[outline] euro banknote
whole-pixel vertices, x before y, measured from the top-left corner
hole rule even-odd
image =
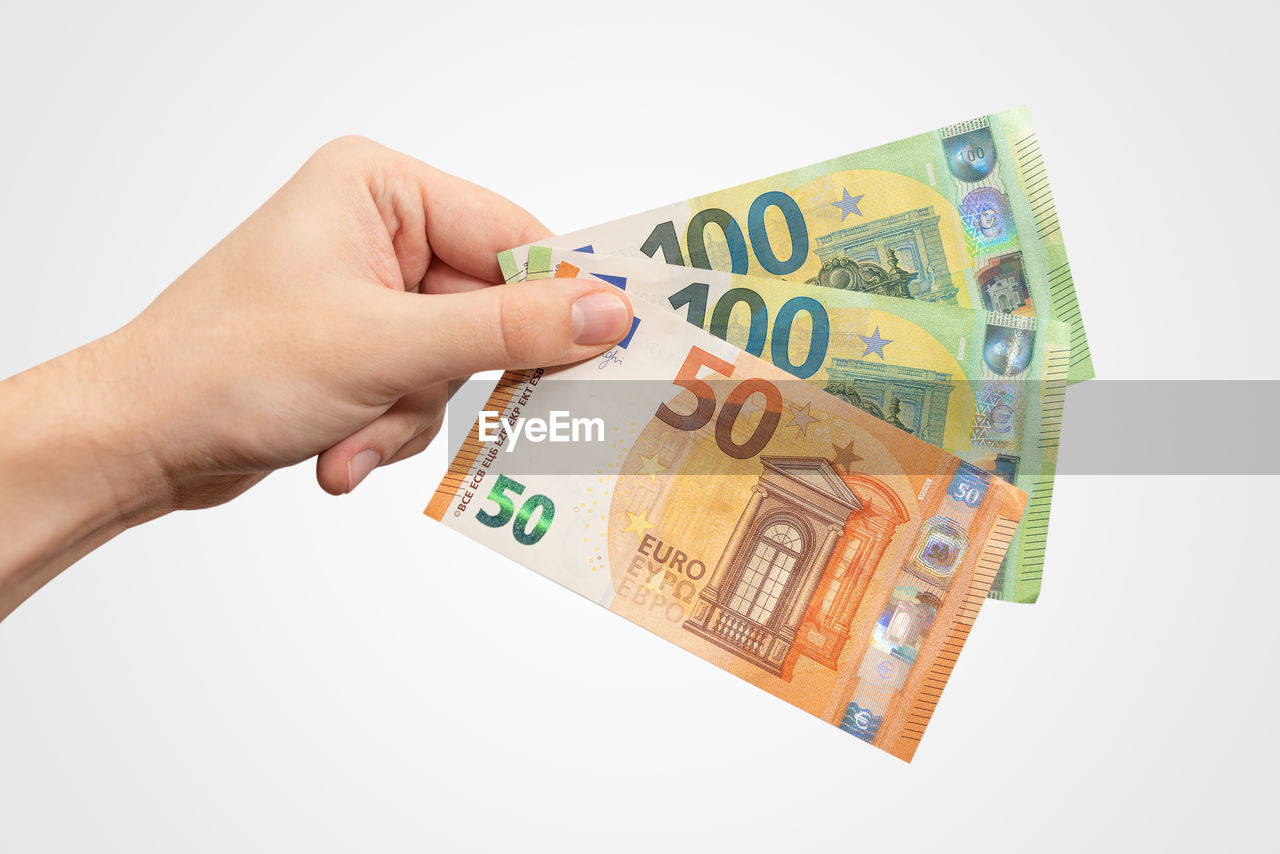
[[[1070,326],[1070,383],[1092,378],[1094,371],[1057,214],[1035,130],[1024,107],[979,118],[575,232],[538,242],[552,247],[648,257],[672,264],[770,277],[822,286],[1060,320]],[[527,261],[528,245],[499,255],[507,280],[517,277]]]
[[[452,529],[598,603],[707,661],[906,761],[911,759],[1019,522],[1027,496],[1015,487],[638,299],[635,324],[624,342],[600,356],[572,366],[505,373],[464,438],[425,512]],[[549,465],[555,447],[566,448],[572,464]]]
[[[908,432],[1018,486],[1029,495],[1025,525],[1014,540],[990,593],[993,598],[1027,603],[1036,601],[1041,585],[1068,364],[1067,329],[1061,322],[917,301],[907,302],[864,292],[832,290],[762,278],[662,264],[650,260],[532,247],[529,254],[529,279],[551,276],[592,276],[622,287],[630,295],[655,302],[691,323]]]

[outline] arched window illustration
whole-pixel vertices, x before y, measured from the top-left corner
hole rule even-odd
[[[762,472],[709,578],[704,584],[682,628],[772,674],[789,681],[796,660],[803,655],[835,670],[853,627],[852,616],[861,601],[869,578],[892,539],[895,527],[908,519],[896,492],[874,478],[838,471],[824,458],[761,456]]]
[[[754,542],[749,559],[740,576],[728,605],[728,609],[760,625],[766,625],[784,591],[798,560],[803,556],[804,544],[799,530],[785,521],[778,521],[766,527]]]

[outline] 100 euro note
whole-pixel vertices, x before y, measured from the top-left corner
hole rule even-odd
[[[991,592],[992,598],[1034,603],[1041,587],[1068,362],[1067,328],[1059,322],[913,301],[907,302],[862,292],[831,291],[769,279],[660,264],[649,260],[531,247],[529,275],[593,276],[623,288],[629,295],[653,301],[695,325],[852,404],[1019,487],[1029,495],[1025,524],[1012,544]]]
[[[635,325],[626,340],[600,357],[569,367],[507,372],[461,444],[426,511],[427,515],[790,703],[905,760],[911,759],[1020,519],[1026,496],[1014,487],[638,299]]]
[[[648,257],[671,264],[726,271],[930,302],[1060,320],[1070,326],[1070,383],[1093,378],[1094,372],[1056,210],[1036,135],[1025,107],[973,120],[539,242],[560,248]],[[509,282],[520,276],[528,260],[527,246],[501,254],[500,262]]]

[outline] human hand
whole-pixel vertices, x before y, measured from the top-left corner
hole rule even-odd
[[[630,327],[630,307],[622,293],[602,283],[556,280],[531,288],[491,287],[501,281],[495,252],[549,234],[533,217],[499,196],[364,139],[343,138],[322,148],[279,192],[174,283],[111,343],[119,378],[137,388],[131,407],[142,453],[151,458],[170,488],[174,507],[197,507],[224,502],[275,469],[318,455],[317,479],[332,494],[348,493],[375,466],[405,458],[425,448],[440,426],[449,381],[484,369],[529,367],[580,361],[616,343]]]
[[[33,516],[42,495],[55,503],[73,491],[83,504],[75,546],[49,563],[50,544],[28,547],[25,566],[49,577],[115,532],[173,509],[207,507],[230,500],[275,470],[317,455],[317,480],[331,494],[349,492],[374,468],[423,450],[439,429],[450,381],[480,370],[566,364],[598,354],[622,338],[630,326],[631,308],[621,292],[602,282],[556,279],[531,287],[503,287],[494,253],[550,234],[532,216],[495,194],[366,140],[346,137],[324,146],[275,195],[171,285],[135,320],[103,339],[0,384],[0,425],[10,427],[9,454],[0,445],[0,475],[8,473],[9,490],[0,487],[0,522]],[[110,507],[89,506],[85,494],[96,491]],[[19,410],[42,412],[42,422],[20,418]],[[52,436],[59,453],[41,461]]]

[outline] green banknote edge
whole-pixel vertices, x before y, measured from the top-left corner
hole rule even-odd
[[[1093,378],[1095,373],[1076,291],[1067,257],[1055,204],[1037,135],[1026,106],[987,115],[984,119],[991,128],[1001,160],[1010,164],[1022,192],[1009,194],[1015,222],[1019,225],[1020,242],[1024,254],[1034,259],[1035,270],[1028,269],[1027,274],[1043,280],[1051,305],[1037,308],[1036,316],[1060,320],[1068,325],[1071,352],[1067,382],[1072,384]],[[944,129],[935,130],[793,170],[782,175],[813,174],[850,167],[847,161],[880,150],[892,150],[897,147],[924,146],[933,152],[934,159],[945,158],[941,136]],[[499,254],[505,277],[511,282],[511,275],[524,274],[511,250]],[[856,168],[871,168],[865,164]]]
[[[1047,256],[1048,268],[1047,277],[1052,303],[1047,314],[1069,326],[1070,357],[1067,383],[1073,384],[1095,378],[1095,373],[1082,315],[1068,260],[1059,219],[1038,138],[1026,106],[1021,106],[996,114],[1006,138],[1024,198],[1017,200],[1028,208],[1024,214],[1035,224],[1038,238]]]

